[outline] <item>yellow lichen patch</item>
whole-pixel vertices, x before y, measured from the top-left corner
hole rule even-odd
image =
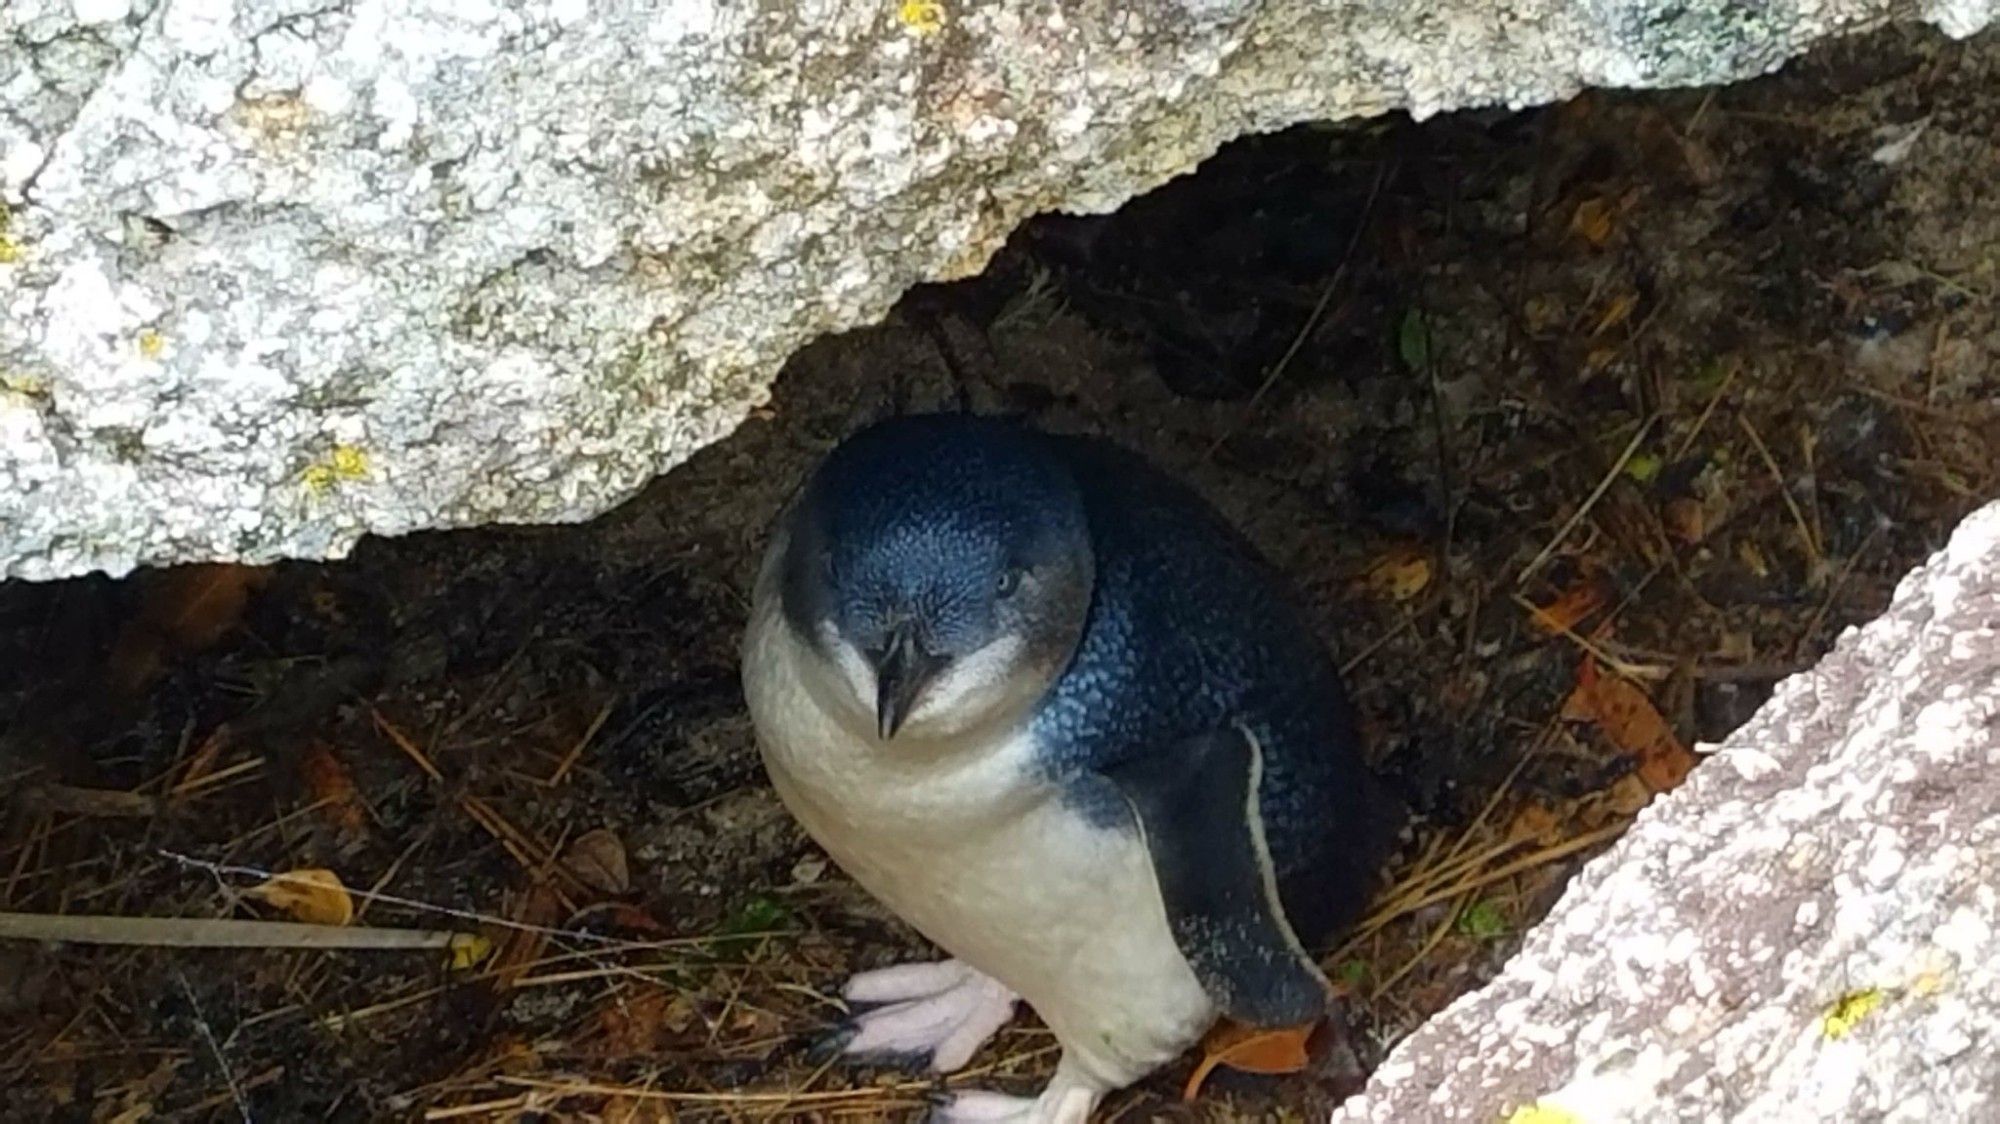
[[[1822,1032],[1829,1040],[1838,1040],[1848,1035],[1882,1004],[1884,997],[1879,989],[1870,988],[1851,992],[1842,996],[1827,1008],[1821,1019]]]
[[[310,108],[297,96],[291,93],[242,100],[231,109],[231,116],[258,140],[265,142],[279,142],[298,136],[312,117]]]
[[[22,255],[21,247],[11,236],[12,211],[4,201],[0,201],[0,264],[9,264],[19,261]]]
[[[360,479],[368,474],[368,458],[366,453],[358,447],[347,445],[337,445],[332,452],[329,463],[338,477],[342,479]]]
[[[160,332],[149,329],[139,333],[136,342],[138,352],[145,360],[158,360],[164,352],[167,338]]]
[[[906,28],[919,35],[931,35],[942,29],[946,16],[944,5],[938,0],[900,0],[897,12],[898,21]]]
[[[301,474],[301,481],[306,490],[313,495],[323,495],[344,482],[365,479],[369,473],[369,459],[367,453],[356,446],[341,444],[334,447],[325,459],[308,466]]]
[[[1506,1119],[1506,1124],[1584,1124],[1583,1119],[1575,1113],[1564,1108],[1538,1103],[1515,1109]]]
[[[7,372],[0,372],[0,391],[29,398],[42,398],[49,394],[50,388],[47,380],[37,376]]]

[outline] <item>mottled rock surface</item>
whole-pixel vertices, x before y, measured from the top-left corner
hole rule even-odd
[[[178,560],[338,556],[363,532],[589,517],[730,429],[761,400],[786,355],[814,335],[875,320],[911,283],[975,272],[1021,219],[1046,209],[1103,210],[1186,170],[1230,138],[1308,119],[1548,101],[1584,87],[1712,83],[1766,72],[1822,37],[1907,17],[1965,35],[1992,20],[1996,0],[1823,0],[1747,5],[1708,0],[1463,0],[1441,5],[1325,0],[1169,0],[1143,5],[937,0],[810,0],[788,5],[675,0],[6,0],[0,17],[0,577],[44,578]]]
[[[1519,1119],[1607,1124],[1626,1121],[2000,1121],[2000,503],[1969,517],[1939,554],[1903,582],[1882,618],[1848,634],[1813,671],[1792,678],[1679,789],[1647,810],[1624,839],[1586,867],[1495,982],[1455,1004],[1396,1048],[1363,1095],[1342,1106],[1335,1122],[1495,1122],[1529,1108]]]

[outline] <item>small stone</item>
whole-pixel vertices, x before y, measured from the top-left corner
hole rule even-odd
[[[827,869],[827,860],[816,854],[802,857],[792,867],[790,873],[793,883],[797,885],[812,885],[819,881]]]

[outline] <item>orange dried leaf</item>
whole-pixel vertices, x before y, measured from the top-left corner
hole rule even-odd
[[[270,570],[237,564],[206,564],[177,568],[170,573],[143,614],[185,651],[212,645],[239,622],[252,594],[270,581]]]
[[[1639,295],[1635,292],[1625,292],[1613,298],[1607,305],[1599,317],[1591,332],[1592,336],[1603,335],[1627,321],[1639,303]]]
[[[1585,830],[1595,830],[1617,821],[1629,820],[1650,803],[1654,794],[1636,774],[1627,774],[1602,791],[1579,802],[1577,820]]]
[[[366,833],[366,819],[360,797],[347,768],[329,745],[316,742],[309,748],[301,762],[300,771],[309,796],[321,815],[339,831],[354,835]]]
[[[1660,752],[1641,760],[1638,772],[1639,778],[1655,793],[1670,791],[1684,781],[1696,763],[1695,756],[1675,739],[1661,748]]]
[[[1615,204],[1610,200],[1602,198],[1591,198],[1579,204],[1573,214],[1569,227],[1571,232],[1598,248],[1602,248],[1609,242],[1614,228]]]
[[[1317,1024],[1275,1029],[1255,1028],[1225,1020],[1217,1024],[1202,1041],[1202,1057],[1183,1088],[1183,1099],[1192,1101],[1215,1068],[1223,1066],[1242,1072],[1261,1074],[1284,1074],[1300,1072],[1309,1065],[1308,1043]]]
[[[1638,775],[1653,792],[1662,792],[1677,786],[1693,766],[1695,760],[1642,689],[1620,677],[1600,673],[1594,660],[1586,658],[1579,670],[1576,686],[1561,711],[1565,719],[1592,721],[1620,751],[1636,760]]]
[[[674,932],[640,908],[624,902],[612,902],[604,915],[610,925],[630,932],[662,937],[672,936]]]
[[[1550,634],[1558,634],[1575,631],[1578,625],[1602,607],[1609,597],[1603,582],[1587,576],[1573,583],[1551,603],[1536,608],[1530,615],[1530,624],[1539,631]]]
[[[271,906],[285,911],[298,920],[323,925],[348,925],[354,918],[354,905],[351,895],[335,873],[323,868],[306,868],[279,874],[248,892]]]
[[[121,631],[110,658],[109,677],[115,689],[128,692],[140,691],[161,673],[169,656],[199,651],[219,641],[240,619],[252,593],[269,582],[269,569],[233,564],[200,564],[173,568],[153,575],[151,587],[136,617]]]
[[[1605,792],[1606,806],[1614,813],[1627,817],[1634,816],[1650,802],[1653,793],[1635,773],[1621,778]]]
[[[1363,575],[1362,584],[1373,596],[1394,601],[1406,601],[1420,593],[1431,583],[1432,565],[1429,555],[1419,548],[1406,546],[1393,549],[1372,563]]]
[[[639,1056],[655,1052],[662,1048],[669,1034],[686,1030],[693,1020],[692,1006],[685,997],[663,989],[655,988],[631,994],[618,994],[607,1000],[597,1013],[597,1028],[602,1036],[607,1054],[616,1057]]]
[[[1705,518],[1702,503],[1691,497],[1677,497],[1664,504],[1661,511],[1662,521],[1670,537],[1681,544],[1692,544],[1701,541],[1705,534]]]
[[[1546,845],[1559,841],[1561,824],[1557,816],[1547,808],[1539,803],[1529,802],[1522,805],[1513,816],[1509,830],[1509,837],[1519,840],[1533,840]]]

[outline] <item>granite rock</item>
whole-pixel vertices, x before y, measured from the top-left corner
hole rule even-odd
[[[2000,1121],[2000,503],[1964,521],[1945,548],[1900,584],[1889,609],[1870,625],[1848,631],[1815,669],[1787,680],[1749,723],[1712,751],[1684,785],[1649,807],[1617,845],[1585,867],[1493,983],[1459,1000],[1398,1045],[1364,1091],[1335,1112],[1334,1122],[1605,1124],[1631,1122]]]
[[[1992,20],[1998,0],[1524,0],[1391,5],[1354,0],[1168,0],[1140,5],[944,0],[517,0],[9,0],[0,7],[0,577],[43,579],[176,561],[338,557],[364,532],[588,518],[728,431],[761,401],[784,358],[813,336],[877,320],[909,285],[976,272],[1016,225],[1039,211],[1101,212],[1192,167],[1227,139],[1311,119],[1545,102],[1586,87],[1710,84],[1767,72],[1821,38],[1908,17],[1963,36]]]

